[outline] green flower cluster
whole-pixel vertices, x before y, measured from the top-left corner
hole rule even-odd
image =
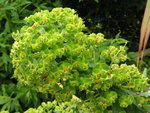
[[[109,46],[108,48],[101,53],[102,57],[108,62],[114,63],[118,63],[123,62],[127,60],[127,56],[123,54],[127,53],[126,52],[124,49],[124,47],[120,46],[121,47],[117,48],[114,46]]]
[[[120,97],[123,96],[115,90],[116,88],[129,90],[134,92],[139,91],[143,91],[147,85],[147,78],[144,74],[143,76],[134,65],[129,66],[125,64],[118,65],[127,59],[125,50],[123,46],[118,47],[105,45],[106,39],[104,39],[104,35],[100,33],[96,34],[93,33],[89,35],[86,34],[82,31],[86,28],[81,18],[78,17],[75,13],[75,11],[69,8],[55,8],[50,12],[46,10],[34,14],[26,18],[27,25],[23,26],[19,32],[13,33],[13,37],[15,41],[12,48],[11,53],[12,62],[15,69],[14,73],[14,77],[17,78],[20,83],[27,85],[36,90],[40,92],[47,93],[54,95],[55,99],[60,102],[69,101],[72,99],[72,95],[77,95],[84,104],[86,106],[94,112],[106,112],[107,108],[111,108],[113,104],[119,101],[122,108],[126,107],[132,104],[131,98],[128,98],[128,93],[126,93],[127,97]],[[128,99],[123,103],[124,98]]]
[[[65,102],[60,104],[56,101],[52,101],[54,102],[46,102],[48,103],[43,102],[37,109],[33,108],[31,108],[24,112],[25,113],[91,113],[90,110],[89,110],[84,106],[81,105],[80,107],[77,103],[78,102],[72,102],[74,101],[70,102]]]
[[[36,89],[41,92],[45,92],[56,93],[62,90],[68,91],[71,87],[66,87],[68,82],[70,85],[73,81],[75,77],[78,81],[81,76],[79,71],[88,71],[90,59],[93,59],[93,48],[97,48],[94,46],[98,45],[104,41],[103,35],[101,33],[97,34],[86,35],[82,31],[85,27],[81,18],[74,14],[76,12],[68,8],[56,8],[51,11],[53,12],[43,11],[39,12],[24,19],[29,23],[16,33],[13,33],[13,38],[15,39],[15,43],[13,45],[11,52],[12,62],[15,69],[14,77],[18,78],[19,82],[30,86]],[[57,83],[61,83],[64,87],[63,90]]]
[[[121,64],[120,67],[118,64],[115,64],[111,65],[112,70],[111,74],[112,72],[111,76],[113,76],[113,80],[115,85],[119,87],[131,89],[134,91],[142,91],[145,87],[147,84],[147,82],[148,78],[143,74],[139,73],[139,72],[136,66],[135,65],[131,65],[129,66],[125,64]]]
[[[126,96],[121,96],[119,99],[120,106],[124,108],[129,107],[127,106],[132,104],[134,99],[133,95],[128,95]]]
[[[10,113],[7,111],[1,111],[0,113]]]
[[[106,109],[106,108],[110,106],[114,103],[115,103],[116,99],[117,99],[118,95],[116,92],[112,91],[107,91],[109,92],[106,92],[102,95],[104,96],[100,96],[96,98],[96,102],[97,101],[99,106],[100,106],[102,111]]]

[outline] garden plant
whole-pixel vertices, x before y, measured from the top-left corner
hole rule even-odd
[[[149,111],[149,99],[145,96],[147,93],[149,85],[148,83],[148,79],[145,74],[140,73],[135,65],[127,65],[126,61],[128,58],[126,52],[126,41],[122,39],[113,40],[105,39],[103,33],[89,33],[91,34],[84,33],[87,29],[84,24],[83,20],[77,15],[73,9],[67,8],[55,8],[50,12],[47,10],[43,10],[25,18],[26,24],[18,31],[13,33],[12,36],[15,41],[12,47],[10,57],[11,55],[12,62],[14,69],[14,73],[13,77],[18,79],[19,83],[24,85],[36,91],[47,94],[50,94],[53,101],[51,102],[43,103],[37,108],[31,108],[24,113],[45,113],[49,112],[64,113],[125,113],[145,113]]]

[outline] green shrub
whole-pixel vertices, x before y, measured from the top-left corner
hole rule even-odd
[[[93,112],[105,112],[108,110],[113,110],[116,106],[121,109],[115,112],[117,113],[122,110],[125,110],[132,105],[135,107],[138,106],[138,101],[135,99],[139,97],[140,92],[145,91],[148,84],[147,81],[147,77],[139,72],[135,65],[127,65],[123,62],[127,59],[126,55],[125,46],[120,46],[108,45],[108,40],[104,39],[104,35],[100,33],[96,34],[93,33],[89,35],[84,33],[85,26],[83,23],[82,19],[77,16],[74,11],[69,8],[56,8],[49,12],[48,10],[44,10],[28,17],[24,20],[28,23],[20,29],[20,31],[13,33],[13,37],[15,41],[12,48],[11,53],[12,62],[15,69],[14,73],[14,77],[18,79],[19,82],[32,88],[40,92],[44,93],[48,93],[52,94],[59,103],[62,102],[70,101],[73,95],[77,96],[81,101],[83,105],[87,106]],[[147,102],[142,104],[144,105],[148,103]]]
[[[50,98],[50,95],[44,94],[39,93],[29,88],[22,85],[18,84],[16,80],[11,78],[13,74],[13,70],[10,57],[10,50],[14,41],[12,38],[11,34],[12,32],[16,32],[19,28],[25,24],[25,21],[21,19],[43,9],[51,10],[52,8],[61,6],[61,1],[59,0],[49,0],[45,1],[41,0],[0,0],[0,111],[3,110],[8,110],[9,112],[13,112],[18,111],[22,112],[30,107],[36,107],[40,105],[41,101],[45,101]]]

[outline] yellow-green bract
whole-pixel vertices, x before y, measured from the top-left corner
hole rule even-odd
[[[84,104],[91,107],[90,109],[95,109],[99,108],[98,110],[104,111],[118,100],[122,94],[117,92],[116,90],[120,90],[124,92],[123,94],[129,95],[126,91],[127,90],[134,92],[139,91],[143,91],[147,84],[147,78],[144,74],[143,76],[134,65],[129,66],[125,64],[119,65],[127,59],[126,53],[123,46],[117,47],[112,45],[108,45],[107,41],[102,33],[95,34],[93,33],[88,35],[83,32],[85,26],[81,18],[79,18],[75,11],[69,8],[55,8],[50,12],[46,10],[36,13],[24,19],[28,23],[20,29],[20,31],[13,33],[13,37],[15,41],[12,48],[11,53],[12,62],[15,69],[14,73],[14,77],[17,78],[20,83],[27,85],[36,90],[45,93],[50,93],[55,96],[55,99],[62,101],[68,101],[72,99],[72,95],[77,95],[82,101],[87,100]],[[121,107],[128,107],[125,105],[120,100]],[[131,105],[133,101],[131,101],[128,105]]]

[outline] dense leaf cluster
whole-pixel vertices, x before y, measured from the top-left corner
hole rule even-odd
[[[24,22],[23,18],[43,9],[51,10],[52,8],[57,7],[62,5],[60,0],[50,0],[46,1],[40,0],[0,0],[0,111],[3,110],[7,110],[11,112],[19,111],[21,112],[29,108],[30,107],[36,107],[40,105],[41,101],[45,101],[50,98],[46,93],[46,95],[41,93],[39,93],[29,88],[19,84],[18,83],[14,77],[12,80],[11,76],[13,75],[13,70],[10,57],[10,50],[12,46],[13,41],[14,41],[11,35],[13,35],[10,33],[14,32],[22,26],[23,26],[25,21]]]
[[[30,107],[36,107],[40,105],[41,103],[41,101],[49,100],[50,96],[46,94],[38,93],[38,92],[31,89],[30,87],[26,87],[20,84],[8,83],[10,84],[2,84],[0,87],[0,100],[1,110],[4,111],[2,110],[7,110],[11,112],[16,111],[24,112],[23,111],[25,110],[23,109],[28,109]]]
[[[127,59],[125,52],[124,46],[117,47],[113,46],[109,46],[105,45],[107,41],[102,33],[95,34],[93,33],[88,35],[83,32],[85,28],[82,19],[78,17],[75,13],[75,11],[69,8],[54,8],[51,12],[44,10],[28,17],[24,20],[28,23],[20,29],[22,30],[12,34],[15,41],[12,48],[11,53],[12,62],[15,69],[14,76],[21,83],[27,85],[36,90],[45,93],[49,93],[53,95],[58,102],[66,101],[70,101],[73,95],[75,95],[82,101],[84,105],[88,106],[88,110],[95,112],[106,112],[106,110],[112,110],[115,103],[119,103],[120,111],[123,110],[132,104],[138,105],[139,100],[136,99],[140,97],[137,93],[138,92],[144,91],[147,85],[147,77],[139,72],[137,68],[133,65],[120,64]],[[142,98],[144,102],[139,104],[147,105],[146,99]]]

